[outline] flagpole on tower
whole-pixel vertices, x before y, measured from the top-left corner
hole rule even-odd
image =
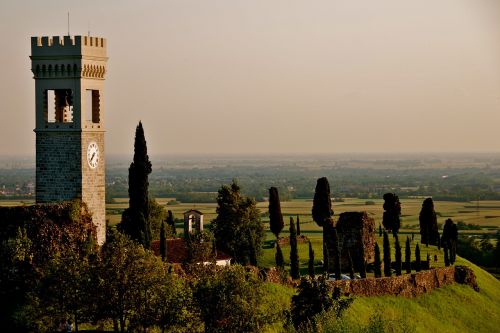
[[[67,17],[68,32],[68,36],[70,36],[70,13],[68,10]]]

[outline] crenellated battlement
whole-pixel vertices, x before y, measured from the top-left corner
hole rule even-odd
[[[61,56],[65,56],[84,55],[100,57],[106,57],[107,42],[105,38],[88,36],[55,36],[51,37],[47,36],[41,37],[31,37],[31,41],[32,57]]]

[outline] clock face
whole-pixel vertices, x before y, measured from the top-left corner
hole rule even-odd
[[[88,147],[87,150],[87,160],[89,165],[93,170],[97,167],[99,160],[99,150],[98,146],[96,142],[91,142]]]

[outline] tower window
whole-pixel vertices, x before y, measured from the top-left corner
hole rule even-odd
[[[99,123],[100,121],[100,94],[99,90],[86,90],[86,120],[93,123]]]
[[[44,116],[45,122],[52,123],[68,123],[73,122],[73,93],[71,89],[57,89],[53,90],[46,90],[44,93]]]

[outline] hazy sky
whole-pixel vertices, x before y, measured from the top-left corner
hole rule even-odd
[[[305,1],[247,0],[107,1],[0,0],[0,117],[0,154],[34,154],[34,83],[30,69],[30,36],[65,35],[67,30],[67,11],[71,11],[71,34],[86,35],[90,24],[91,35],[107,37],[109,59],[106,86],[106,153],[111,154],[131,154],[134,131],[139,120],[143,121],[149,150],[152,154],[245,153],[423,152],[434,151],[470,152],[487,151],[500,152],[500,0],[345,0]]]

